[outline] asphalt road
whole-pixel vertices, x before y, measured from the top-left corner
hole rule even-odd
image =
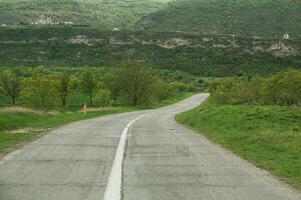
[[[208,95],[196,95],[182,102],[161,109],[119,114],[74,123],[61,128],[16,152],[10,154],[0,162],[0,200],[95,200],[108,199],[115,200],[119,198],[127,200],[248,200],[301,200],[301,194],[281,183],[265,171],[261,170],[209,141],[204,137],[176,123],[174,119],[175,115],[196,106],[205,99]]]

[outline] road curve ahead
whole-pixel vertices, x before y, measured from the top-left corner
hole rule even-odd
[[[128,200],[276,200],[301,200],[300,192],[291,189],[277,181],[266,172],[256,168],[250,164],[218,146],[213,144],[204,137],[176,123],[174,119],[175,115],[195,107],[203,101],[208,95],[200,94],[176,104],[155,110],[142,111],[108,116],[74,123],[61,128],[16,152],[9,155],[0,162],[0,200],[117,200],[121,199]]]

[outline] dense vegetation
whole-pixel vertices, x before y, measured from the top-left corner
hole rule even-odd
[[[110,30],[115,27],[120,28],[127,28],[134,24],[142,17],[150,13],[158,10],[162,8],[168,0],[133,0],[129,1],[119,0],[53,0],[50,1],[46,0],[0,0],[0,24],[11,24],[28,23],[40,19],[42,14],[46,17],[51,17],[53,22],[72,22],[76,25],[83,26],[95,26],[103,29]]]
[[[256,77],[243,77],[235,79],[228,79],[211,83],[210,88],[211,93],[214,100],[219,103],[226,104],[258,104],[273,105],[296,106],[301,106],[301,70],[289,70],[287,71],[281,72],[268,78]]]
[[[149,106],[163,101],[179,93],[193,91],[202,86],[193,79],[187,79],[184,73],[164,71],[156,71],[146,64],[133,61],[128,61],[121,63],[117,63],[111,68],[93,68],[89,67],[72,69],[64,68],[48,69],[43,67],[31,68],[4,68],[0,74],[0,87],[1,104],[9,103],[12,105],[18,105],[46,110],[56,108],[58,109],[75,106],[80,107],[85,103],[92,105],[100,105],[104,107],[110,105],[143,106]]]
[[[276,56],[271,53],[277,52],[276,50],[269,52],[256,51],[255,48],[262,48],[268,50],[279,44],[279,40],[265,40],[244,38],[218,37],[206,35],[171,33],[124,32],[123,31],[113,32],[109,31],[105,32],[96,29],[82,28],[44,27],[46,28],[29,27],[17,28],[0,28],[0,65],[10,67],[21,65],[22,66],[36,66],[43,65],[46,67],[60,67],[64,66],[77,67],[85,66],[102,67],[106,67],[111,65],[113,61],[119,61],[131,59],[147,62],[160,69],[180,70],[204,76],[229,76],[236,75],[241,72],[245,72],[249,74],[268,74],[282,70],[289,67],[296,68],[301,68],[301,43],[297,41],[281,41],[286,49],[294,48],[291,54],[283,56]],[[174,38],[179,38],[186,41],[192,41],[190,45],[177,46],[176,48],[165,48],[161,46],[172,42]]]
[[[301,125],[301,70],[289,70],[267,77],[252,77],[243,75],[233,78],[229,78],[211,81],[208,88],[211,93],[210,99],[202,105],[195,109],[180,115],[177,117],[178,121],[194,128],[207,136],[214,141],[223,145],[234,152],[249,160],[258,166],[269,170],[275,174],[280,176],[297,187],[301,187]]]
[[[143,18],[136,26],[137,29],[142,30],[171,31],[198,32],[212,34],[225,34],[230,35],[253,36],[269,38],[281,38],[285,32],[289,32],[292,38],[301,38],[301,11],[301,2],[297,0],[218,0],[177,0],[170,3],[168,7]]]

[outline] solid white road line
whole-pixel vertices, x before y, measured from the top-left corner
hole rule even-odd
[[[142,115],[130,122],[123,130],[120,139],[119,144],[117,148],[115,156],[112,167],[110,173],[107,185],[103,199],[104,200],[120,200],[121,198],[121,192],[122,172],[123,160],[125,148],[126,141],[129,127],[144,116],[145,115]]]

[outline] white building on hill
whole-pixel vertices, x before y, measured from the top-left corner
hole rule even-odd
[[[53,24],[52,19],[50,17],[46,17],[43,15],[41,15],[41,18],[31,24],[42,25],[48,25]]]
[[[288,40],[289,40],[289,34],[287,33],[285,33],[283,39]]]

